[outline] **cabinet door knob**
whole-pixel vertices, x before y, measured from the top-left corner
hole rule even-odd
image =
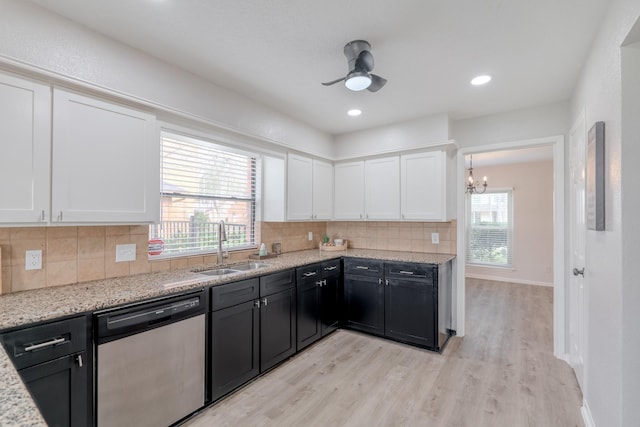
[[[262,299],[262,304],[266,307],[268,302],[266,297]]]
[[[76,359],[78,363],[78,365],[81,369],[83,366],[83,362],[82,355],[78,354],[76,358]]]
[[[42,210],[41,213],[41,221],[45,221],[45,210]]]
[[[254,300],[254,306],[258,308],[260,308],[260,300],[256,300],[255,302]]]

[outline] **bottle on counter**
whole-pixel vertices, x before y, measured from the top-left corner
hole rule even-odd
[[[265,243],[263,243],[260,245],[259,252],[259,256],[265,256],[267,255],[267,251]]]

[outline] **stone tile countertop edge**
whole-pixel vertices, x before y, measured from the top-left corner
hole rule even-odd
[[[205,276],[197,272],[195,267],[185,269],[102,280],[21,292],[0,296],[0,330],[23,326],[30,324],[77,314],[101,310],[121,305],[199,289],[208,286],[222,284],[259,276],[298,266],[341,257],[354,257],[394,261],[439,264],[445,263],[454,258],[455,255],[370,250],[362,249],[349,249],[345,251],[329,251],[309,250],[283,254],[277,257],[259,261],[269,266],[256,270],[217,277]],[[1,345],[0,348],[0,425],[46,426],[26,389]],[[199,270],[221,267],[215,264]]]

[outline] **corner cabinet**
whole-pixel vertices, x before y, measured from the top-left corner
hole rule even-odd
[[[365,161],[365,214],[367,220],[400,220],[400,175],[399,158],[396,156],[386,158],[374,159]]]
[[[331,219],[333,210],[333,166],[328,163],[293,154],[289,154],[287,158],[287,220],[324,220]]]
[[[400,156],[401,170],[401,188],[402,220],[446,220],[446,169],[445,165],[446,153],[441,151],[427,152]]]
[[[0,73],[0,138],[2,149],[0,157],[0,195],[0,223],[46,223],[49,214],[50,178],[51,88],[44,84]]]
[[[149,223],[159,220],[159,165],[160,139],[154,116],[137,110],[55,88],[53,106],[52,195],[52,206],[51,223]]]
[[[335,202],[334,209],[334,220],[364,220],[365,186],[364,161],[356,161],[358,162],[341,163],[334,165],[334,198]]]

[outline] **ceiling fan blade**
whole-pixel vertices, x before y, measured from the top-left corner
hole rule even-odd
[[[327,82],[326,82],[320,83],[325,86],[329,86],[337,83],[346,79],[346,77],[342,77],[342,78],[337,79],[333,81]]]
[[[370,75],[372,80],[370,86],[366,89],[371,92],[376,92],[384,86],[387,82],[387,80],[379,76],[372,74]]]
[[[373,56],[369,50],[363,50],[358,56],[355,62],[354,70],[371,72],[374,67],[374,60]]]

